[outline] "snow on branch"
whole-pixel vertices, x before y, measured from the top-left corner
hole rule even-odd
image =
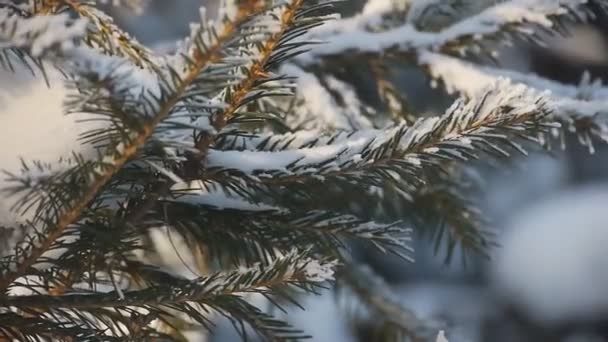
[[[390,57],[400,62],[406,61],[421,67],[435,79],[441,79],[449,93],[458,93],[471,98],[500,77],[509,78],[514,82],[528,85],[532,91],[551,90],[550,105],[556,118],[570,131],[578,134],[580,142],[593,151],[592,138],[597,137],[606,142],[608,135],[608,126],[603,118],[606,105],[605,87],[583,76],[579,86],[564,85],[532,75],[527,75],[494,67],[486,67],[459,60],[449,55],[464,55],[469,52],[496,60],[497,54],[495,45],[487,46],[486,42],[496,41],[510,45],[515,39],[542,45],[545,34],[564,34],[566,22],[587,22],[596,16],[590,8],[606,11],[608,6],[605,2],[594,0],[514,0],[498,2],[477,13],[456,22],[436,32],[425,31],[415,23],[425,16],[426,12],[446,9],[451,13],[459,4],[458,0],[447,3],[432,1],[413,1],[406,10],[406,16],[398,25],[388,19],[395,5],[384,1],[370,1],[363,11],[351,18],[335,20],[325,27],[312,30],[310,36],[328,43],[296,59],[298,66],[283,66],[284,70],[300,77],[297,98],[308,100],[295,104],[294,111],[298,118],[316,116],[322,118],[334,128],[342,129],[349,124],[356,129],[355,123],[369,120],[369,113],[362,110],[364,106],[348,115],[336,108],[336,99],[347,98],[349,104],[361,104],[357,95],[351,96],[348,88],[334,89],[325,81],[322,70],[331,68],[333,62],[340,63],[334,57],[346,55],[355,55],[357,63],[387,63]],[[311,124],[312,120],[299,119],[309,124],[303,128],[320,128]],[[301,128],[301,122],[292,119],[291,126]],[[553,131],[561,135],[564,131]]]
[[[381,54],[388,51],[415,54],[422,49],[435,51],[456,52],[462,53],[469,48],[475,47],[482,39],[502,35],[502,39],[512,39],[509,35],[514,36],[526,36],[533,37],[543,31],[551,31],[558,30],[560,26],[554,25],[555,21],[566,18],[576,21],[585,21],[594,16],[585,6],[589,0],[513,0],[498,3],[475,15],[457,22],[443,29],[436,33],[417,30],[410,22],[405,22],[402,26],[378,32],[366,30],[365,25],[348,25],[339,30],[327,32],[321,31],[317,37],[314,31],[310,34],[328,43],[321,48],[316,49],[301,59],[305,62],[311,63],[319,62],[314,58],[339,54],[349,51],[363,54],[368,53]],[[374,16],[370,16],[370,22],[377,20]],[[538,42],[538,38],[532,40]]]
[[[23,15],[31,18],[42,17],[59,14],[79,18],[87,21],[86,33],[82,38],[82,42],[107,55],[123,57],[129,59],[136,65],[140,67],[156,67],[156,61],[150,50],[136,41],[137,40],[114,24],[113,18],[96,7],[96,2],[107,4],[108,0],[84,2],[80,1],[66,0],[44,1],[35,0],[20,5],[19,12]],[[112,0],[112,4],[116,6],[126,6],[136,11],[141,10],[144,0]]]
[[[44,16],[37,16],[29,18],[22,17],[5,8],[0,8],[0,49],[7,49],[12,48],[25,49],[34,57],[40,57],[49,50],[55,48],[68,49],[74,46],[74,41],[81,38],[86,35],[86,29],[89,21],[85,19],[73,19],[67,14],[63,14]]]
[[[283,322],[273,318],[247,302],[241,297],[247,293],[273,293],[280,296],[286,292],[272,290],[284,289],[291,286],[310,291],[323,284],[334,279],[334,271],[338,264],[336,260],[311,258],[308,251],[295,251],[273,258],[267,262],[254,264],[247,268],[220,272],[190,280],[164,272],[148,265],[141,265],[137,268],[142,272],[133,271],[141,280],[146,279],[149,286],[136,290],[126,291],[98,289],[92,293],[76,291],[62,297],[40,294],[4,297],[0,298],[0,307],[22,310],[41,310],[45,313],[36,319],[38,324],[49,323],[62,323],[62,328],[86,329],[91,336],[102,337],[108,333],[112,336],[127,336],[131,337],[156,332],[148,325],[156,317],[155,313],[164,312],[168,309],[188,315],[192,315],[207,328],[213,327],[211,321],[203,315],[215,311],[227,316],[237,317],[239,321],[247,323],[262,336],[273,339],[290,339],[302,337],[302,333]],[[17,318],[2,326],[4,330],[15,331],[22,335],[23,326]],[[138,322],[142,316],[147,317],[146,321]],[[34,330],[26,331],[26,335],[32,334]]]
[[[238,34],[237,28],[229,21],[224,31],[209,44],[196,44],[198,53],[190,59],[183,77],[168,65],[159,81],[154,73],[151,82],[130,87],[130,83],[120,82],[132,78],[133,63],[113,64],[118,57],[98,56],[94,51],[80,49],[66,61],[73,64],[75,87],[80,91],[68,102],[68,110],[110,117],[111,126],[107,129],[95,130],[85,137],[92,143],[98,142],[103,147],[99,160],[82,162],[78,166],[58,175],[47,184],[50,189],[59,189],[64,191],[59,202],[45,198],[40,202],[52,207],[53,219],[45,219],[41,230],[46,234],[39,234],[41,238],[22,249],[22,257],[18,260],[9,260],[3,264],[2,276],[0,280],[0,289],[6,289],[15,279],[24,274],[67,228],[79,220],[92,202],[97,200],[105,185],[135,157],[154,134],[161,123],[180,110],[177,106],[184,98],[201,76],[205,77],[213,74],[218,69],[209,67],[223,61],[226,48],[229,52],[231,45],[239,42],[233,38]],[[238,20],[242,21],[249,17],[249,12],[243,12]],[[229,78],[219,83],[231,82]],[[39,212],[45,212],[46,208],[42,208]],[[96,58],[86,59],[92,55]],[[43,197],[50,197],[43,193]]]
[[[508,78],[515,83],[528,88],[530,92],[546,93],[546,104],[552,111],[551,118],[562,123],[571,130],[582,135],[591,135],[608,142],[608,88],[603,86],[600,80],[593,82],[588,74],[584,74],[579,85],[568,85],[539,77],[533,74],[524,73],[477,65],[444,55],[428,52],[419,55],[419,63],[426,67],[432,78],[441,81],[448,93],[458,93],[470,98],[475,96],[482,89],[495,82],[502,77]],[[580,141],[593,151],[593,147],[590,137],[585,137]]]
[[[223,188],[220,184],[212,182],[205,182],[199,180],[197,181],[175,183],[171,188],[171,192],[176,198],[169,201],[171,201],[206,207],[218,210],[234,210],[252,212],[280,211],[279,208],[261,203],[255,203],[241,197],[237,194],[232,192],[228,189]]]
[[[346,31],[350,31],[363,30],[375,27],[383,23],[383,16],[395,9],[395,1],[391,0],[368,0],[361,12],[352,17],[330,20],[322,26],[321,26],[309,33],[315,37],[322,37]]]
[[[294,251],[265,264],[259,263],[250,267],[233,271],[221,272],[189,281],[185,279],[175,279],[169,285],[153,287],[121,293],[114,291],[89,294],[73,294],[65,297],[60,301],[53,300],[53,296],[37,295],[13,296],[0,298],[0,306],[4,307],[27,308],[89,308],[108,307],[117,305],[126,306],[167,305],[191,301],[212,304],[215,297],[261,291],[270,287],[290,285],[298,285],[307,286],[334,280],[334,269],[339,264],[334,260],[320,260],[307,256],[308,252]]]
[[[78,5],[70,1],[66,1],[67,5],[82,18],[87,18],[91,22],[85,41],[91,47],[101,50],[104,54],[118,56],[130,59],[136,65],[140,67],[156,68],[158,62],[150,50],[141,44],[133,37],[114,24],[113,18],[93,6],[78,3]],[[134,6],[136,1],[130,1]],[[120,4],[115,0],[116,5]]]
[[[496,156],[509,156],[508,148],[523,151],[522,147],[508,137],[521,134],[531,139],[546,128],[542,124],[550,112],[545,103],[544,95],[520,85],[512,85],[508,80],[498,80],[469,100],[460,99],[441,117],[418,120],[413,126],[400,125],[386,130],[379,134],[377,130],[364,130],[347,135],[342,140],[319,146],[271,151],[210,151],[205,165],[209,168],[239,173],[268,184],[276,184],[296,182],[339,180],[360,181],[366,184],[379,185],[384,180],[417,180],[426,171],[434,169],[440,160],[451,160],[464,161],[476,158],[482,150]]]
[[[217,150],[228,151],[242,151],[246,150],[251,151],[266,151],[270,152],[288,150],[297,150],[341,143],[347,140],[355,140],[383,135],[386,131],[382,129],[366,129],[355,131],[339,130],[331,135],[324,130],[312,130],[300,130],[283,134],[263,133],[252,133],[235,130],[227,131],[221,134],[215,147]]]
[[[324,18],[317,16],[318,11],[326,10],[327,4],[310,4],[303,0],[281,1],[282,6],[275,6],[272,12],[258,18],[247,25],[254,29],[254,36],[244,40],[244,44],[253,44],[255,53],[248,52],[252,58],[245,69],[238,69],[238,73],[243,73],[242,79],[232,87],[227,87],[223,92],[226,96],[225,102],[229,105],[223,110],[213,113],[211,122],[216,131],[220,131],[230,122],[239,122],[239,115],[238,110],[246,104],[271,96],[293,95],[291,84],[288,88],[280,85],[282,78],[271,71],[284,61],[305,52],[305,48],[314,42],[299,39],[300,36],[309,30],[323,23]],[[205,155],[209,147],[215,140],[215,136],[202,131],[196,138],[195,145],[201,155]],[[241,116],[246,120],[247,116]]]

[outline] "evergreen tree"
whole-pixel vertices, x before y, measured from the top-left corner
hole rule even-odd
[[[0,64],[7,69],[25,68],[45,76],[50,68],[60,70],[69,93],[64,102],[66,113],[94,123],[81,137],[82,147],[52,163],[24,159],[21,172],[5,174],[10,182],[3,195],[18,219],[0,230],[3,258],[0,262],[0,340],[50,341],[127,340],[184,340],[186,330],[212,328],[217,317],[226,317],[244,337],[252,332],[269,341],[305,338],[306,334],[248,302],[249,294],[260,294],[278,307],[297,302],[301,292],[314,292],[338,279],[384,322],[389,337],[417,341],[434,340],[441,327],[419,319],[393,297],[390,290],[372,270],[353,259],[348,247],[357,242],[411,260],[411,229],[419,229],[440,248],[483,254],[493,245],[492,234],[470,196],[471,164],[497,162],[537,146],[550,148],[555,139],[572,132],[593,152],[593,141],[608,139],[605,119],[608,90],[586,75],[577,87],[501,68],[495,51],[501,43],[541,44],[546,34],[564,34],[571,23],[587,21],[608,8],[606,0],[504,0],[480,9],[465,0],[368,0],[361,11],[350,17],[337,17],[344,3],[319,0],[227,0],[213,19],[202,8],[200,21],[170,55],[160,55],[140,44],[97,7],[105,1],[55,0],[0,1]],[[413,111],[396,81],[395,72],[407,66],[419,67],[436,86],[460,97],[439,117]],[[194,267],[174,268],[167,261],[167,243],[179,259],[193,260]],[[114,1],[114,5],[141,9],[142,1]]]

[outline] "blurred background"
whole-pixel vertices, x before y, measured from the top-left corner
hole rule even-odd
[[[482,213],[496,229],[498,246],[490,254],[490,258],[474,257],[464,263],[457,252],[447,264],[445,252],[436,252],[428,239],[415,239],[416,263],[410,264],[356,247],[357,258],[374,269],[397,296],[401,304],[422,319],[431,321],[444,328],[450,342],[503,341],[608,341],[608,149],[598,142],[594,155],[576,143],[575,137],[568,137],[567,149],[533,153],[529,158],[518,158],[508,165],[477,167],[482,186],[475,193]],[[602,15],[590,25],[572,27],[571,37],[548,37],[547,49],[516,46],[502,51],[501,63],[509,68],[533,72],[564,83],[578,84],[584,71],[588,71],[592,77],[602,79],[608,76],[608,22]],[[307,310],[290,309],[288,321],[314,336],[314,341],[388,341],[391,337],[382,333],[385,322],[380,322],[346,291],[328,290],[321,295],[304,299],[302,304]],[[198,21],[200,5],[208,5],[208,13],[216,13],[220,0],[152,0],[144,14],[136,15],[128,11],[108,8],[119,24],[143,43],[161,49],[170,49],[174,41],[187,35],[189,31],[188,23]],[[414,67],[399,73],[399,84],[414,111],[435,114],[441,113],[452,100],[440,90],[431,88],[427,77]],[[228,324],[220,324],[220,328],[208,339],[212,341],[237,341]],[[362,0],[345,1],[344,13],[357,12]]]

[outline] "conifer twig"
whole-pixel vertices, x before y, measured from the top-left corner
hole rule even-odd
[[[88,44],[94,48],[99,48],[111,55],[117,54],[122,55],[128,58],[136,65],[140,67],[150,67],[155,70],[157,67],[154,61],[152,52],[138,42],[127,33],[117,27],[108,16],[89,3],[82,3],[76,0],[46,0],[34,6],[34,15],[48,15],[56,13],[65,8],[68,8],[81,17],[89,19],[95,29],[89,31],[84,40]]]
[[[290,284],[315,284],[333,280],[334,269],[337,265],[336,261],[328,260],[320,261],[306,257],[306,252],[293,252],[270,262],[268,265],[259,264],[246,269],[228,272],[222,272],[192,280],[176,277],[167,273],[163,273],[164,278],[172,280],[167,284],[161,284],[144,289],[125,292],[121,294],[116,291],[105,293],[83,294],[72,294],[59,299],[53,296],[43,295],[15,296],[0,298],[0,307],[14,307],[39,309],[48,308],[65,308],[80,309],[123,306],[137,306],[171,304],[194,301],[201,301],[212,300],[216,297],[239,294],[250,292],[262,292],[268,288]]]
[[[141,126],[135,137],[115,156],[114,148],[109,152],[112,159],[111,163],[104,165],[105,169],[87,188],[80,199],[70,208],[61,214],[40,243],[36,246],[31,245],[26,257],[21,260],[17,260],[15,267],[4,274],[0,278],[0,294],[4,292],[13,281],[25,273],[62,234],[66,228],[78,220],[89,204],[97,195],[107,182],[111,180],[115,173],[131,159],[152,135],[156,126],[168,116],[173,108],[180,100],[183,94],[198,75],[208,64],[219,61],[223,57],[221,52],[223,44],[234,36],[240,24],[244,22],[253,14],[246,10],[238,11],[237,17],[226,24],[213,45],[208,47],[204,53],[198,53],[193,56],[194,64],[190,65],[186,75],[165,103],[160,106],[154,116]]]
[[[301,183],[321,178],[323,180],[345,178],[360,175],[368,176],[378,170],[377,177],[391,179],[383,170],[402,170],[404,174],[428,171],[437,170],[439,160],[459,160],[464,161],[476,158],[476,153],[464,152],[479,143],[478,148],[491,154],[505,156],[506,152],[499,145],[523,152],[523,150],[515,141],[507,139],[508,134],[534,140],[536,134],[546,130],[544,121],[551,111],[540,94],[535,93],[522,86],[513,87],[509,82],[498,82],[471,101],[460,99],[442,117],[419,119],[413,126],[399,125],[388,131],[383,131],[380,137],[362,131],[358,144],[346,144],[342,141],[326,146],[317,146],[285,151],[238,151],[240,155],[247,156],[248,160],[262,158],[267,162],[259,165],[259,169],[246,166],[242,167],[242,173],[256,177],[253,181],[271,185],[283,185],[291,183]],[[213,151],[207,162],[209,166],[217,168],[219,172],[225,171],[238,173],[240,166],[232,161],[232,151]],[[332,147],[333,154],[328,152],[328,147]]]
[[[264,44],[260,51],[260,57],[249,66],[245,79],[239,83],[231,97],[228,108],[214,116],[212,120],[212,124],[216,132],[218,132],[227,125],[229,120],[239,108],[243,101],[254,87],[257,81],[268,77],[265,67],[272,56],[273,53],[280,42],[285,32],[292,26],[299,8],[304,4],[304,0],[293,0],[282,14],[280,20],[280,27]],[[215,135],[202,133],[198,138],[195,144],[200,153],[199,160],[202,160],[207,153],[207,151],[215,139]]]

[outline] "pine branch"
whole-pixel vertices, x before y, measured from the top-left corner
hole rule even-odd
[[[470,98],[500,76],[512,78],[516,82],[530,85],[534,88],[556,90],[569,98],[564,100],[557,97],[548,98],[548,104],[555,113],[555,119],[568,129],[577,133],[581,143],[593,152],[593,138],[606,139],[606,124],[601,116],[604,111],[600,95],[602,89],[586,91],[584,95],[578,90],[568,90],[562,85],[542,79],[521,74],[472,64],[447,56],[451,54],[464,55],[469,52],[496,60],[495,48],[486,43],[493,42],[512,44],[515,39],[543,46],[543,34],[567,34],[567,23],[591,21],[596,15],[591,9],[606,11],[608,6],[603,0],[536,0],[528,2],[506,1],[497,3],[476,14],[461,20],[436,32],[423,32],[413,28],[411,20],[417,21],[423,13],[438,7],[451,5],[433,1],[413,3],[402,26],[385,29],[376,28],[388,9],[381,6],[380,12],[364,10],[359,16],[343,20],[342,26],[335,22],[332,30],[313,30],[310,36],[328,41],[328,46],[300,57],[297,61],[308,69],[320,64],[322,72],[334,62],[342,64],[338,59],[346,53],[363,62],[373,60],[395,58],[402,62],[406,60],[421,67],[435,79],[443,79],[448,92],[456,91]],[[475,75],[477,82],[471,82],[464,74]],[[563,131],[554,130],[556,134],[563,135]],[[593,99],[594,93],[599,95]]]
[[[292,0],[281,13],[278,30],[270,36],[259,50],[259,55],[255,61],[249,66],[246,72],[246,76],[239,84],[235,86],[229,99],[227,108],[222,112],[215,114],[212,119],[212,124],[217,132],[224,128],[235,113],[245,102],[253,89],[263,81],[269,78],[268,70],[276,63],[285,58],[285,54],[294,49],[294,47],[287,44],[291,37],[295,36],[291,32],[301,32],[312,26],[299,18],[300,9],[304,6],[304,0]],[[214,136],[207,134],[203,134],[197,138],[195,145],[200,152],[199,162],[207,154],[207,150],[214,141]],[[294,46],[296,48],[305,45],[301,43]],[[282,46],[287,46],[283,51],[279,51]],[[318,24],[315,21],[313,25]]]
[[[94,3],[90,2],[84,2],[77,0],[34,0],[29,9],[29,15],[34,16],[47,16],[69,11],[76,13],[79,17],[88,19],[90,25],[84,38],[84,42],[93,48],[101,50],[106,55],[114,55],[130,59],[134,64],[140,67],[147,67],[153,69],[157,68],[155,58],[152,53],[147,48],[140,44],[132,37],[114,24],[112,18],[95,7]],[[136,1],[129,1],[134,5],[137,7]]]
[[[432,53],[422,53],[420,57],[420,64],[424,66],[433,79],[440,80],[448,93],[459,93],[471,99],[482,88],[502,77],[507,77],[515,83],[528,88],[530,92],[542,93],[548,90],[552,93],[546,95],[547,99],[547,105],[553,113],[546,120],[554,120],[561,123],[563,127],[578,134],[580,138],[580,142],[592,152],[594,151],[592,136],[603,141],[608,141],[608,123],[606,119],[606,112],[608,90],[600,81],[592,82],[588,74],[584,75],[579,86],[567,85],[554,81],[544,79],[529,73],[525,74],[514,71],[507,71],[491,67],[484,67],[450,57]],[[472,78],[476,82],[471,82]]]
[[[213,314],[225,315],[244,336],[247,323],[265,338],[281,340],[300,338],[304,335],[248,303],[242,295],[252,293],[293,301],[291,288],[311,291],[331,279],[335,262],[326,258],[343,255],[349,239],[360,240],[407,258],[409,233],[400,222],[382,224],[350,214],[374,200],[374,208],[394,198],[414,222],[441,223],[429,231],[439,243],[448,233],[448,258],[456,246],[482,252],[490,244],[481,217],[450,169],[480,158],[491,160],[510,157],[513,152],[526,153],[519,140],[538,142],[565,125],[605,138],[607,130],[595,117],[604,98],[604,88],[586,79],[582,87],[570,87],[518,73],[507,73],[517,84],[499,79],[504,72],[463,62],[447,55],[469,51],[493,54],[483,43],[510,40],[512,35],[540,44],[537,34],[528,28],[561,33],[561,24],[592,19],[585,0],[504,1],[436,32],[424,32],[428,13],[443,10],[445,3],[413,1],[409,12],[390,1],[368,2],[360,14],[317,29],[328,17],[322,14],[332,5],[324,1],[286,0],[282,1],[238,0],[234,19],[208,24],[203,9],[200,22],[174,55],[156,60],[89,3],[72,0],[38,0],[7,6],[0,0],[0,11],[9,22],[57,21],[59,27],[27,25],[24,31],[0,23],[0,41],[10,48],[8,60],[29,55],[48,58],[69,73],[67,110],[108,124],[84,133],[82,139],[100,153],[92,160],[76,154],[59,166],[23,162],[23,172],[9,176],[14,182],[7,192],[21,196],[14,209],[34,216],[27,222],[30,232],[0,264],[0,333],[19,339],[61,339],[70,334],[82,339],[167,339],[158,326],[182,319],[210,328]],[[463,96],[442,116],[397,123],[383,130],[364,103],[342,72],[328,72],[326,61],[345,57],[352,52],[353,58],[371,65],[379,91],[395,114],[403,109],[394,104],[398,91],[382,69],[386,57],[403,56]],[[155,247],[160,254],[164,249],[153,236],[160,226],[181,235],[183,250],[205,245],[205,253],[220,266],[254,265],[246,269],[223,271],[193,279],[159,268],[139,250]],[[415,338],[427,325],[391,299],[388,289],[371,274],[359,272],[352,288],[372,307],[389,322]],[[320,130],[283,133],[292,122],[286,113],[313,120]],[[283,102],[278,98],[303,89],[306,83],[316,92]],[[346,125],[333,128],[316,115],[330,113],[333,119],[341,116]],[[332,43],[307,54],[299,55],[319,38]],[[550,86],[566,100],[537,91]],[[469,70],[467,83],[449,72]],[[45,35],[52,31],[60,32],[67,42]],[[82,38],[93,47],[71,45]],[[62,11],[78,14],[81,20],[65,16]],[[93,24],[76,28],[85,18]],[[447,3],[450,14],[458,0]],[[159,264],[174,266],[161,256]],[[369,296],[379,289],[382,296]],[[153,68],[138,68],[150,62]],[[343,200],[354,193],[360,197]]]
[[[384,224],[358,218],[354,216],[325,210],[282,209],[247,202],[235,195],[230,196],[194,189],[181,194],[175,193],[178,197],[163,204],[166,217],[163,222],[149,221],[150,226],[162,224],[178,228],[184,236],[192,236],[208,246],[212,253],[221,254],[230,251],[244,252],[253,249],[252,255],[258,256],[255,250],[260,249],[272,256],[275,250],[287,252],[295,246],[320,250],[320,254],[338,254],[345,245],[345,239],[359,240],[371,244],[382,252],[394,254],[407,260],[411,260],[410,254],[412,250],[407,244],[410,240],[410,230],[404,227],[403,223],[398,221]]]
[[[357,27],[347,26],[340,32],[321,33],[317,38],[325,40],[329,43],[321,49],[317,49],[299,59],[302,63],[317,63],[321,61],[319,58],[351,52],[358,54],[366,54],[397,53],[404,55],[415,56],[419,50],[437,51],[445,53],[462,53],[468,49],[475,51],[481,42],[493,39],[503,40],[510,39],[512,35],[519,38],[529,40],[534,43],[542,44],[536,31],[523,29],[530,26],[547,31],[560,33],[561,26],[557,24],[564,20],[570,20],[576,22],[585,22],[594,16],[587,9],[587,0],[537,0],[526,2],[521,2],[512,0],[500,2],[475,15],[447,27],[435,33],[418,31],[407,23],[399,27],[379,32],[368,32]],[[602,10],[607,8],[603,0],[594,1]],[[369,20],[377,20],[372,16]]]
[[[66,14],[26,18],[16,14],[13,10],[0,7],[0,48],[4,51],[6,49],[20,49],[26,52],[34,58],[42,57],[45,53],[58,47],[64,49],[68,48],[73,41],[84,36],[86,31],[87,20],[81,19],[74,20]]]
[[[43,313],[34,309],[25,309],[18,313],[0,313],[0,337],[13,339],[17,341],[34,341],[47,340],[72,342],[74,339],[90,341],[123,341],[128,338],[145,339],[150,338],[155,339],[168,338],[145,326],[158,317],[158,313],[154,312],[143,314],[134,310],[126,309],[111,310],[99,309],[89,311],[67,310],[51,310]]]
[[[60,214],[55,222],[46,229],[46,233],[38,244],[28,244],[28,250],[23,253],[24,257],[15,261],[15,265],[0,277],[0,293],[4,291],[13,281],[26,272],[47,249],[51,247],[54,241],[61,236],[65,229],[78,220],[100,191],[125,164],[133,158],[144,144],[153,134],[157,126],[171,114],[174,107],[181,99],[191,83],[195,81],[208,64],[218,62],[223,58],[222,51],[224,44],[234,36],[238,29],[238,25],[248,19],[250,13],[241,12],[235,20],[226,24],[213,45],[203,48],[194,57],[185,77],[179,80],[177,85],[163,100],[153,114],[149,116],[125,142],[122,141],[108,149],[109,162],[104,159],[102,170],[96,173],[95,179],[87,185],[77,200],[66,210]]]
[[[0,299],[0,306],[18,308],[25,311],[36,310],[43,310],[54,314],[55,319],[61,319],[72,314],[84,313],[105,308],[113,308],[117,310],[128,307],[133,307],[156,311],[160,310],[164,307],[186,312],[204,324],[208,324],[207,319],[198,312],[206,307],[225,313],[234,319],[246,321],[259,332],[271,340],[301,337],[300,333],[291,329],[283,323],[270,318],[240,298],[239,294],[251,292],[282,294],[281,287],[292,286],[310,290],[316,285],[332,279],[335,261],[320,261],[306,257],[306,253],[297,252],[275,259],[269,265],[259,264],[247,269],[229,272],[222,272],[190,281],[164,274],[165,281],[145,289],[121,292],[115,291],[104,293],[81,294],[75,293],[59,297],[40,295],[4,297]],[[192,303],[202,306],[197,309]]]
[[[393,181],[397,186],[405,181],[419,183],[424,174],[432,174],[433,170],[438,171],[438,162],[444,160],[466,161],[477,158],[480,151],[496,156],[508,156],[506,149],[523,150],[521,146],[509,138],[518,136],[533,140],[538,133],[547,130],[543,123],[550,113],[542,97],[521,87],[511,87],[507,81],[495,85],[481,95],[469,101],[459,100],[441,118],[420,119],[413,127],[399,126],[385,132],[379,138],[377,131],[354,132],[349,139],[325,146],[273,152],[251,151],[211,151],[206,164],[216,172],[244,177],[245,181],[277,185],[318,181],[333,181],[360,182],[361,186],[381,186],[384,181]],[[239,160],[255,161],[254,165],[243,163]]]
[[[467,258],[471,254],[488,258],[490,254],[490,249],[496,247],[496,238],[494,232],[488,228],[490,224],[477,205],[470,197],[474,196],[476,192],[470,184],[472,177],[465,176],[461,166],[446,167],[448,172],[419,189],[412,196],[411,203],[405,205],[416,223],[420,235],[430,240],[433,245],[436,254],[445,252],[445,262],[449,263],[458,248],[462,251],[463,263],[466,264]]]

